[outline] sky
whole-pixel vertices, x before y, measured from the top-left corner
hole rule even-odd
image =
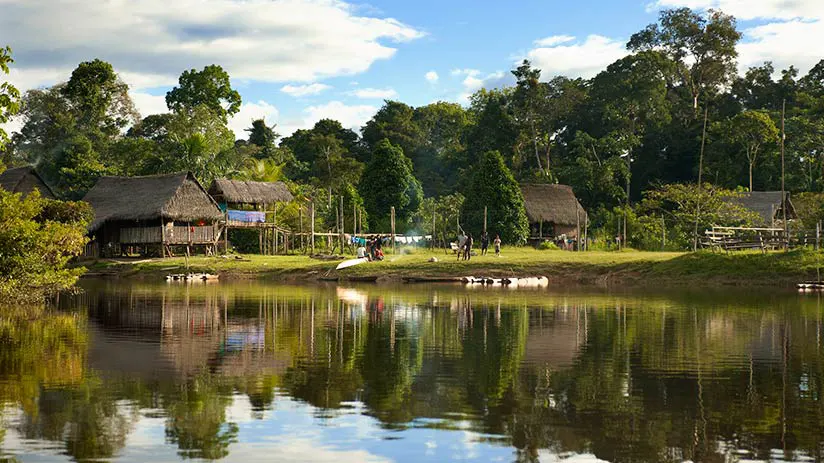
[[[229,123],[239,139],[247,137],[243,130],[261,116],[283,136],[312,125],[321,118],[332,118],[357,131],[380,107],[385,99],[396,99],[416,107],[440,100],[467,104],[469,95],[482,87],[496,87],[513,82],[510,72],[525,57],[542,70],[545,80],[558,75],[590,77],[627,53],[624,46],[632,33],[655,21],[660,9],[685,6],[701,11],[714,7],[735,16],[744,37],[739,46],[739,70],[771,60],[779,70],[794,64],[803,74],[824,57],[824,0],[521,0],[509,2],[498,0],[371,0],[367,2],[334,0],[0,0],[0,46],[11,45],[15,60],[9,80],[22,91],[66,81],[78,63],[98,58],[109,61],[130,86],[131,95],[142,116],[166,111],[164,96],[184,70],[219,64],[232,75],[232,85],[242,94],[243,106]]]

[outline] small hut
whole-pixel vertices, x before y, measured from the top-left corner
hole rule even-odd
[[[583,229],[587,221],[587,214],[575,196],[571,187],[566,185],[552,184],[523,184],[521,187],[527,216],[530,223],[530,241],[542,241],[547,238],[551,239],[563,235],[576,240],[579,236],[579,231]]]
[[[145,253],[152,249],[159,249],[162,256],[172,255],[172,246],[185,246],[188,253],[190,246],[204,246],[208,253],[214,250],[220,237],[222,213],[215,202],[190,172],[172,174],[136,177],[102,177],[83,199],[94,208],[95,218],[89,229],[91,235],[98,248],[90,253],[96,255],[120,255],[129,247],[138,247]]]
[[[56,199],[56,195],[31,165],[26,167],[12,168],[0,173],[0,189],[15,193],[21,193],[24,197],[34,190],[38,190],[43,198]]]
[[[764,191],[762,192],[750,192],[742,193],[739,197],[733,198],[730,201],[734,202],[751,211],[756,212],[761,218],[761,222],[757,225],[768,227],[775,227],[783,222],[783,212],[782,208],[786,206],[786,215],[788,222],[797,219],[797,215],[794,207],[791,201],[789,192],[784,192],[784,197],[782,201],[782,191]]]
[[[284,182],[266,182],[220,179],[216,179],[209,188],[209,194],[214,198],[225,215],[227,227],[227,233],[224,237],[228,249],[228,230],[232,228],[247,229],[257,229],[259,233],[259,246],[261,254],[272,253],[277,249],[279,237],[284,231],[277,224],[277,204],[292,201],[293,197]]]

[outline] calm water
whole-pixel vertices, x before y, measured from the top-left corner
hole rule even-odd
[[[279,286],[249,283],[192,286],[101,283],[84,283],[86,293],[60,302],[60,310],[38,320],[0,320],[0,461],[177,461],[183,459],[238,461],[400,462],[487,461],[650,462],[821,461],[824,436],[822,302],[817,296],[725,292],[692,294],[469,290],[450,286],[350,287]]]

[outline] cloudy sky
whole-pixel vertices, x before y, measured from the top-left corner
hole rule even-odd
[[[16,61],[10,78],[22,91],[66,80],[78,62],[98,58],[111,62],[132,89],[132,95],[142,115],[165,111],[163,97],[183,70],[218,63],[228,70],[245,103],[230,125],[240,136],[254,118],[264,117],[285,135],[325,117],[339,119],[345,126],[358,128],[390,97],[418,106],[439,100],[464,102],[472,91],[510,81],[509,70],[524,57],[530,58],[549,77],[559,74],[589,77],[626,53],[623,47],[630,35],[656,19],[658,10],[667,7],[718,8],[737,17],[744,37],[739,49],[741,69],[772,59],[778,70],[791,64],[805,72],[824,56],[824,0],[650,0],[520,0],[514,3],[497,0],[373,0],[368,2],[325,0],[0,0],[0,45],[11,45]]]

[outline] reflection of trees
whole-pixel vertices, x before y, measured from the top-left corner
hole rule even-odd
[[[228,446],[237,439],[238,427],[235,423],[226,423],[226,407],[232,403],[231,387],[207,377],[196,377],[179,386],[179,390],[164,396],[164,406],[168,415],[166,429],[166,437],[172,443],[177,444],[180,456],[184,458],[196,458],[212,460],[223,458],[229,454]]]

